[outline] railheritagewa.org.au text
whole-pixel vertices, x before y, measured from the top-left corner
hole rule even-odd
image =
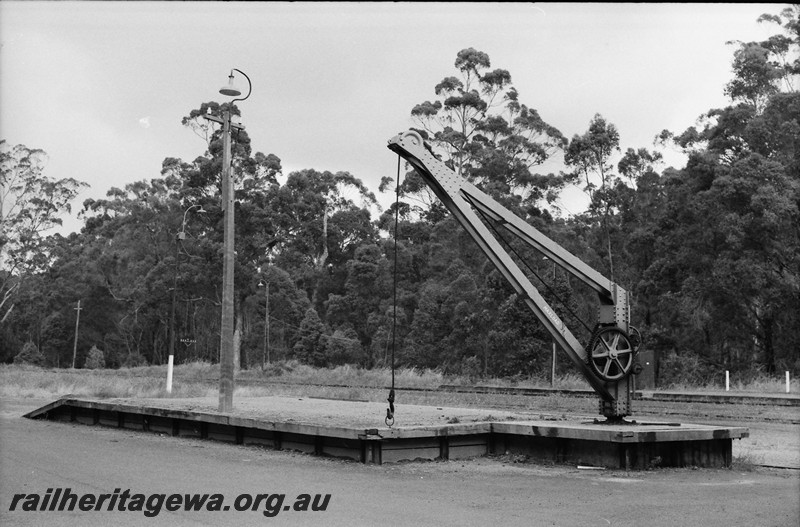
[[[78,493],[69,488],[49,488],[43,493],[18,493],[13,495],[9,511],[28,512],[129,512],[140,513],[147,517],[157,517],[162,511],[209,512],[242,511],[259,512],[267,517],[273,517],[283,512],[323,512],[327,510],[331,498],[331,494],[299,494],[293,497],[278,493],[245,493],[229,498],[220,493],[139,493],[126,489],[117,488],[111,493]]]

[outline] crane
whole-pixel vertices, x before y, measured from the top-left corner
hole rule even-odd
[[[636,359],[641,340],[639,332],[630,325],[630,314],[629,294],[624,288],[604,276],[549,238],[455,172],[438,159],[418,131],[408,130],[388,140],[388,147],[411,165],[483,252],[544,326],[558,345],[568,356],[599,396],[599,412],[610,423],[619,423],[632,413],[631,404],[633,385],[631,374],[640,372],[641,368]],[[587,345],[583,346],[518,266],[480,217],[485,218],[535,249],[596,291],[599,300],[595,326]]]

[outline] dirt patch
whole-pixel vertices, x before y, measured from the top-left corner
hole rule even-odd
[[[346,401],[303,397],[240,397],[234,400],[234,411],[229,414],[236,417],[257,419],[265,421],[299,423],[303,424],[349,428],[384,428],[388,403]],[[531,415],[493,410],[412,405],[404,405],[395,409],[395,428],[444,425],[449,424],[530,419]],[[141,406],[145,406],[222,415],[218,410],[218,399],[212,397],[183,399],[107,399],[102,402]]]
[[[733,442],[733,454],[735,462],[744,467],[748,465],[769,465],[781,467],[792,467],[800,470],[800,426],[787,424],[777,424],[747,423],[751,433],[749,437]]]

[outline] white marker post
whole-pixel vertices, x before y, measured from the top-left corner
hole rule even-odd
[[[168,365],[167,378],[166,391],[171,394],[172,390],[173,368],[174,356],[169,354]]]
[[[790,393],[790,372],[786,370],[785,375],[785,391],[787,394]]]
[[[725,372],[725,390],[726,392],[729,391],[729,384],[730,386],[729,380],[730,382],[729,376],[729,372],[727,369]]]

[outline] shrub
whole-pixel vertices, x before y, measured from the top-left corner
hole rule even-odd
[[[480,359],[475,356],[469,356],[462,360],[460,366],[460,374],[468,377],[470,383],[476,383],[482,376],[482,367]]]
[[[708,367],[704,366],[699,356],[691,350],[683,350],[679,353],[672,351],[661,356],[658,366],[658,376],[657,383],[660,388],[688,386],[704,386],[708,383],[709,378],[713,378],[713,372]]]
[[[87,356],[84,364],[84,368],[89,369],[101,369],[105,368],[105,361],[104,352],[96,347],[97,346],[92,346]]]
[[[336,330],[331,337],[328,338],[325,347],[326,360],[328,366],[340,366],[360,363],[364,361],[364,353],[356,332],[350,327],[344,327]]]
[[[122,363],[120,367],[127,368],[131,368],[145,366],[149,365],[146,358],[140,354],[129,354]]]
[[[45,366],[45,358],[37,346],[31,341],[29,341],[24,344],[19,354],[15,356],[14,361],[15,364],[26,364],[38,366]]]

